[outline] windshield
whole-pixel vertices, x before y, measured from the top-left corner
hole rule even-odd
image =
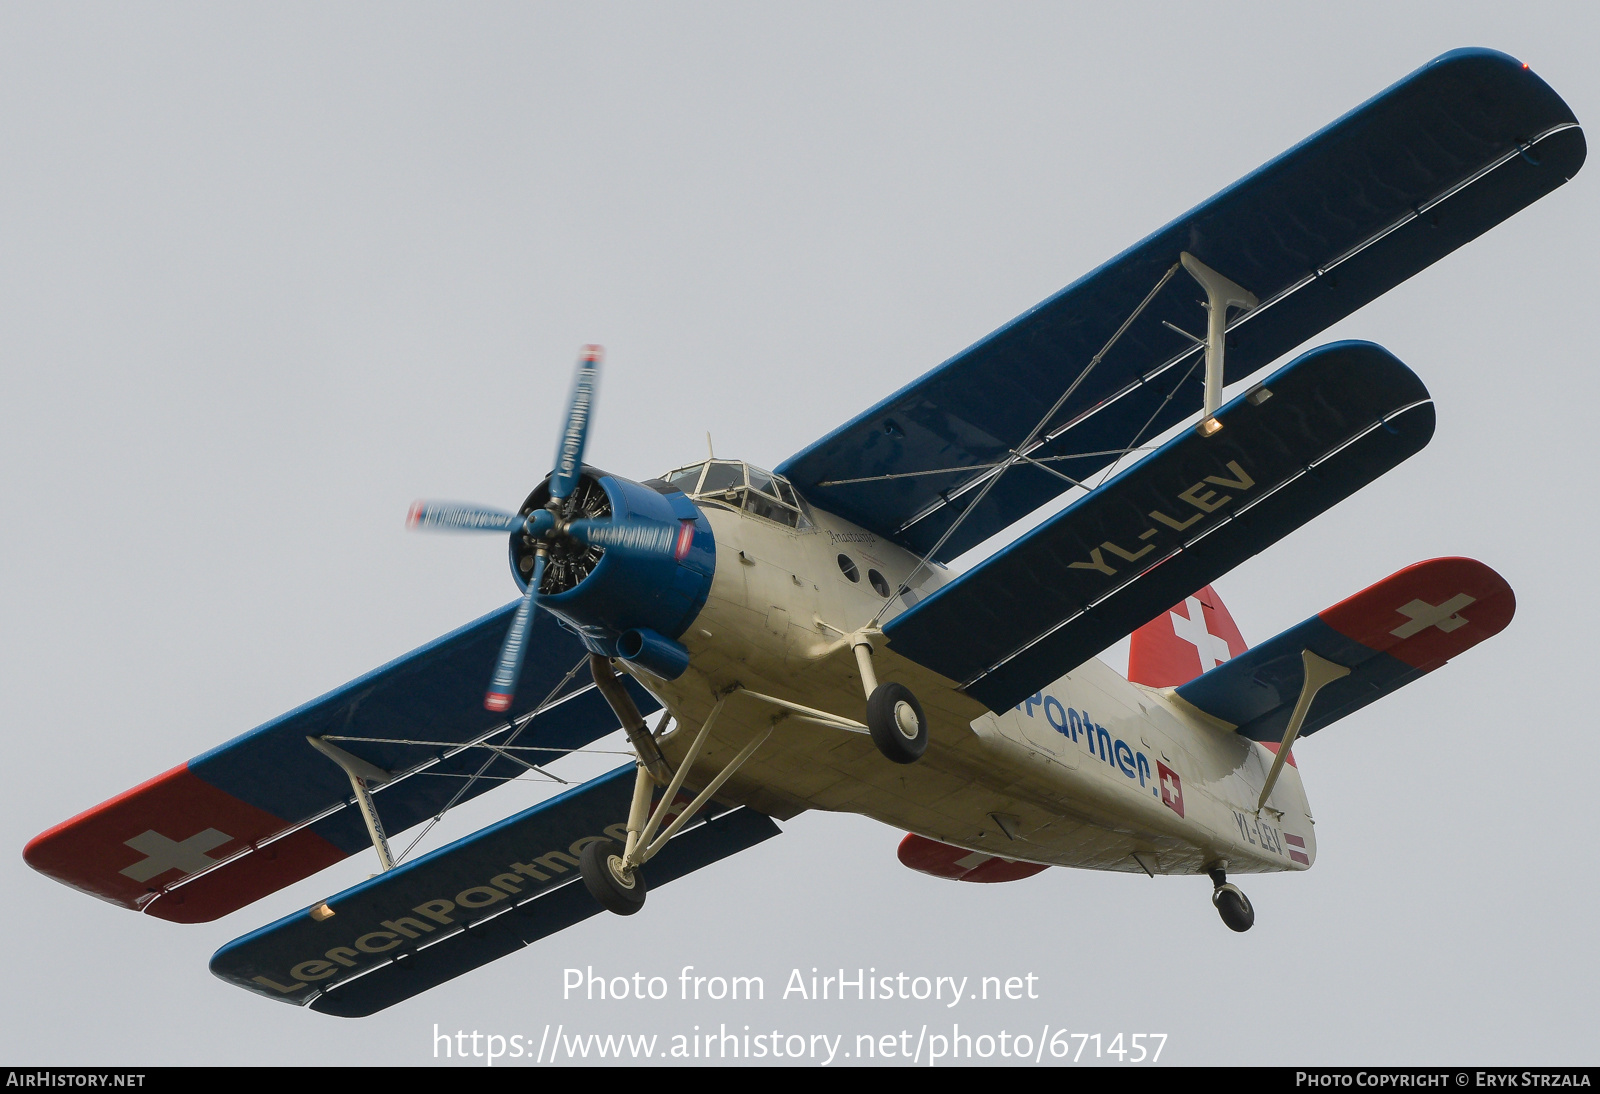
[[[729,489],[743,487],[745,483],[744,464],[716,461],[708,466],[703,484],[698,493],[705,495],[716,495]]]
[[[705,464],[698,464],[671,473],[666,477],[666,481],[686,494],[695,495]]]

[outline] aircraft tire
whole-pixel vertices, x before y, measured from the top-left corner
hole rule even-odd
[[[1245,932],[1253,926],[1255,917],[1253,907],[1245,894],[1234,885],[1226,883],[1215,887],[1212,898],[1213,903],[1226,926],[1236,932]]]
[[[894,763],[909,764],[921,758],[926,749],[929,737],[927,720],[919,703],[913,693],[903,685],[891,682],[879,684],[867,701],[866,721],[873,741],[883,755]]]
[[[646,894],[646,885],[641,871],[637,868],[625,875],[621,870],[623,848],[614,841],[605,840],[587,844],[582,848],[579,858],[580,875],[589,893],[607,910],[620,915],[632,915],[643,906]]]

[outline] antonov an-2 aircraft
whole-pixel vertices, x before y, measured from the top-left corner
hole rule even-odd
[[[1310,868],[1317,852],[1312,818],[1290,746],[1505,628],[1515,610],[1511,589],[1489,566],[1456,557],[1416,563],[1249,650],[1210,583],[1422,449],[1433,433],[1436,409],[1419,376],[1378,345],[1351,340],[1309,348],[1223,403],[1222,392],[1571,178],[1586,156],[1573,112],[1525,63],[1473,48],[1445,54],[773,469],[716,457],[639,482],[582,463],[601,354],[584,348],[553,470],[514,512],[419,501],[413,527],[505,533],[521,599],[41,834],[24,851],[34,868],[97,897],[167,921],[210,921],[370,847],[382,872],[226,945],[210,961],[217,976],[268,998],[348,1017],[371,1014],[599,912],[639,913],[648,890],[768,839],[804,809],[855,811],[907,832],[898,854],[907,867],[952,880],[1003,883],[1055,866],[1206,877],[1225,925],[1246,931],[1255,912],[1229,876]],[[616,731],[620,722],[637,760],[411,862],[392,854],[387,834],[434,821],[457,804]],[[963,574],[945,564],[1070,491],[1071,503]],[[1095,656],[1131,634],[1128,680]]]

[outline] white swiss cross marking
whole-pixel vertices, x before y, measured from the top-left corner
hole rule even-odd
[[[1168,775],[1163,781],[1163,787],[1167,797],[1171,802],[1176,803],[1181,801],[1181,790],[1172,776]]]
[[[125,845],[145,854],[147,858],[119,871],[137,882],[146,882],[172,869],[177,869],[188,875],[209,868],[217,863],[205,853],[235,838],[215,829],[209,828],[182,841],[175,841],[152,830],[125,841]]]
[[[1188,597],[1184,603],[1189,616],[1186,618],[1175,611],[1169,612],[1175,636],[1195,646],[1200,660],[1201,671],[1205,672],[1227,660],[1231,655],[1226,640],[1208,631],[1203,608],[1197,597]]]
[[[1419,598],[1397,609],[1398,613],[1407,616],[1410,621],[1391,631],[1392,635],[1403,640],[1431,627],[1436,627],[1446,634],[1467,624],[1468,620],[1454,614],[1475,602],[1476,598],[1465,594],[1458,594],[1436,607]]]

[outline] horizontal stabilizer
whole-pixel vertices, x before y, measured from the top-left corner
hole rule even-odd
[[[1440,666],[1453,657],[1504,629],[1515,612],[1515,595],[1502,577],[1484,564],[1465,558],[1441,558],[1412,565],[1176,689],[1179,697],[1206,714],[1236,726],[1239,733],[1254,740],[1277,743],[1283,735],[1304,682],[1303,649],[1351,672],[1327,684],[1317,693],[1298,736],[1312,733]]]
[[[543,612],[533,624],[516,707],[498,716],[483,710],[482,694],[514,610],[515,602],[47,831],[30,842],[23,855],[33,868],[91,895],[171,921],[211,921],[372,845],[345,770],[307,740],[320,737],[375,777],[369,789],[385,830],[395,834],[498,785],[618,729],[618,722],[590,680],[583,645]],[[627,680],[642,710],[655,709],[653,698]],[[514,726],[541,710],[519,733]],[[504,748],[495,753],[479,741]]]
[[[961,524],[936,552],[941,562],[958,556],[1070,489],[1051,469],[1081,481],[1098,472],[1123,447],[1164,432],[1202,407],[1201,378],[1188,372],[1207,322],[1198,287],[1186,271],[1163,281],[1185,251],[1255,296],[1261,304],[1229,318],[1225,380],[1240,381],[1575,176],[1587,155],[1584,136],[1567,104],[1525,64],[1491,49],[1458,49],[1440,56],[784,462],[778,468],[810,502],[922,555],[936,546],[959,517]],[[1033,463],[1014,468],[977,501],[991,471],[1043,421]],[[1074,379],[1109,344],[1102,360],[1077,384]]]
[[[1304,354],[1219,410],[1220,432],[1186,431],[883,627],[892,650],[960,684],[962,690],[998,712],[1013,706],[1128,634],[1189,593],[1219,577],[1425,447],[1434,429],[1434,410],[1424,385],[1404,364],[1372,342],[1339,342]]]
[[[636,768],[631,763],[402,866],[224,945],[213,957],[210,970],[226,981],[271,998],[346,1017],[370,1015],[602,911],[578,877],[578,858],[585,845],[609,838],[623,841]],[[646,883],[655,887],[774,836],[780,831],[770,818],[743,808],[722,812],[713,804],[674,837],[645,870]]]
[[[914,834],[908,834],[900,843],[897,855],[902,864],[914,870],[937,877],[977,883],[995,883],[1018,880],[1033,876],[1049,868],[1044,864],[1016,861],[947,844]]]

